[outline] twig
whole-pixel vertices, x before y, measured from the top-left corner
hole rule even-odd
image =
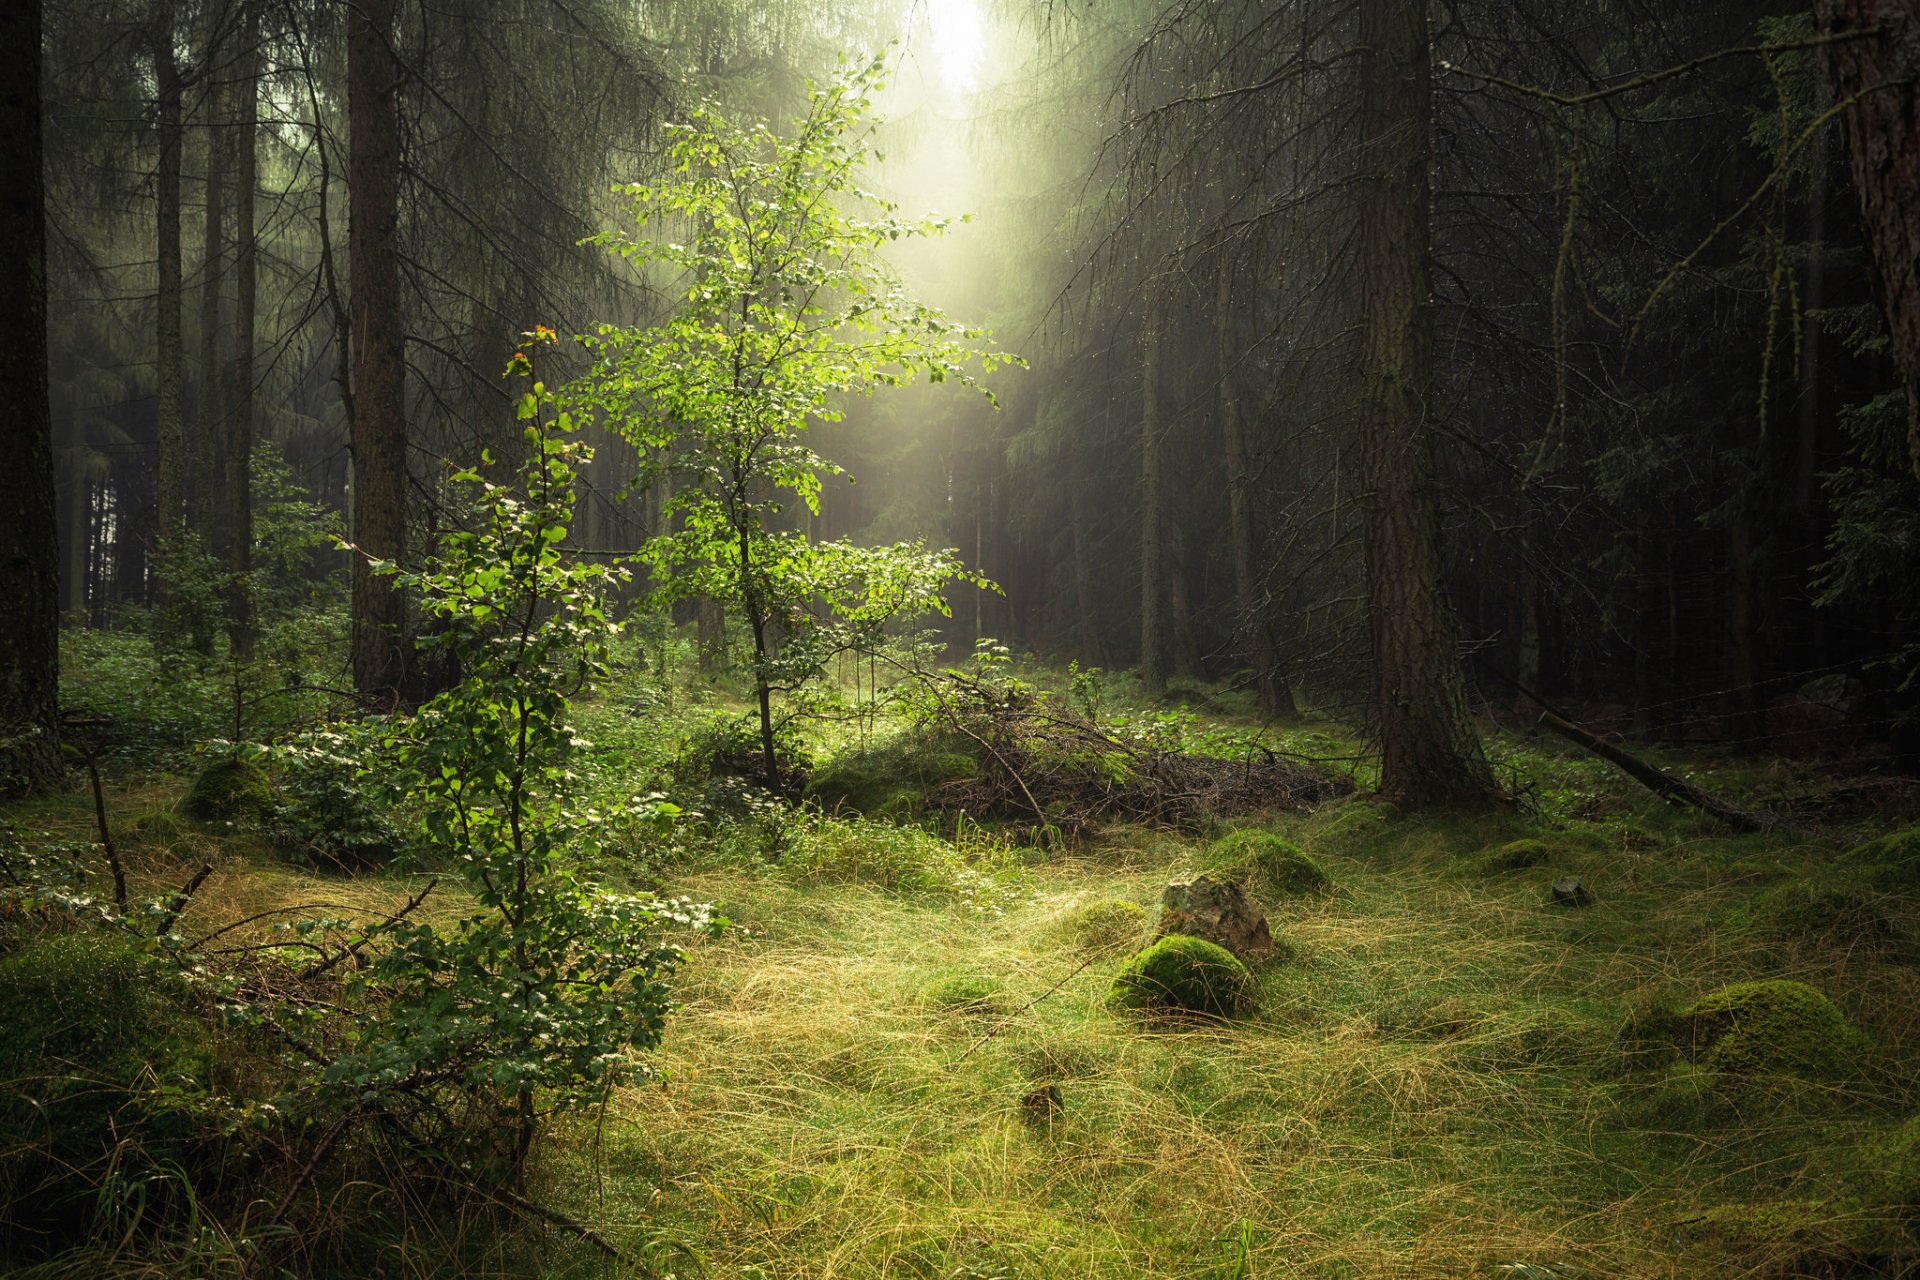
[[[105,856],[114,883],[114,900],[117,913],[124,917],[127,905],[127,885],[123,867],[111,837],[104,799],[103,788],[94,753],[90,745],[80,748],[90,781],[94,805],[96,825]]]
[[[345,960],[354,956],[373,937],[373,931],[369,930],[353,943],[328,959],[316,962],[298,975],[301,980],[309,980],[322,974]],[[396,914],[388,918],[389,925],[398,923],[419,906],[437,884],[437,878],[433,879]]]
[[[166,937],[194,894],[213,870],[212,864],[203,864],[169,901],[160,918],[154,933],[155,937]]]
[[[996,1035],[1014,1020],[1058,991],[1093,964],[1100,954],[1096,952],[1087,957],[1079,966],[1044,992],[1009,1014],[991,1027],[977,1039],[957,1058],[949,1065],[949,1069],[956,1068],[979,1048]]]

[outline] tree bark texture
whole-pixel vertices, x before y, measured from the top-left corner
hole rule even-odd
[[[1140,596],[1141,648],[1139,674],[1142,686],[1151,694],[1165,691],[1170,661],[1165,613],[1165,581],[1164,506],[1161,427],[1158,409],[1159,332],[1150,310],[1142,324],[1140,435],[1141,461],[1141,515]]]
[[[169,580],[179,567],[185,539],[182,384],[182,307],[181,174],[183,79],[174,54],[172,5],[162,4],[147,32],[155,74],[158,158],[156,169],[156,496],[155,511],[156,583],[155,614],[162,636],[175,631],[176,602]]]
[[[1361,0],[1361,176],[1357,251],[1361,316],[1357,432],[1362,462],[1369,631],[1376,674],[1377,714],[1382,756],[1381,791],[1411,806],[1484,804],[1498,794],[1467,707],[1456,642],[1456,625],[1444,590],[1428,420],[1431,364],[1430,255],[1431,53],[1424,0]]]
[[[1254,670],[1259,710],[1265,715],[1291,718],[1297,714],[1291,689],[1279,669],[1279,657],[1256,563],[1252,467],[1233,377],[1231,265],[1223,254],[1218,270],[1215,323],[1219,369],[1218,406],[1226,464],[1230,538],[1239,624],[1248,664]]]
[[[258,4],[247,4],[240,37],[243,42],[238,61],[238,81],[230,100],[239,106],[235,116],[235,321],[230,415],[226,424],[225,497],[229,585],[228,616],[230,650],[237,660],[252,656],[254,624],[251,587],[252,543],[251,468],[254,422],[254,349],[257,282],[257,236],[254,218],[257,175],[258,76],[260,60]]]
[[[221,292],[225,253],[225,205],[229,148],[226,132],[230,94],[208,82],[204,123],[206,154],[199,326],[200,330],[200,361],[190,473],[195,477],[192,525],[204,531],[212,529],[220,437],[224,427],[221,348]],[[209,76],[221,58],[219,13],[209,8],[202,54]]]
[[[411,647],[404,600],[387,576],[372,572],[373,561],[401,562],[406,550],[407,438],[404,410],[404,338],[398,251],[399,141],[397,97],[401,71],[392,46],[396,0],[364,0],[348,9],[348,96],[350,120],[349,280],[353,353],[352,479],[354,492],[352,537],[358,552],[353,559],[351,610],[352,662],[356,690],[369,698],[397,699],[406,687]]]
[[[1920,0],[1815,0],[1816,20],[1823,35],[1873,30],[1873,35],[1826,45],[1826,64],[1836,103],[1854,100],[1841,112],[1852,172],[1873,263],[1876,289],[1892,340],[1892,355],[1907,392],[1909,464],[1920,477]]]
[[[48,376],[40,76],[41,6],[38,0],[7,0],[0,4],[0,245],[0,296],[8,299],[12,335],[0,348],[0,380],[8,394],[7,464],[0,468],[0,596],[7,604],[0,622],[0,792],[16,793],[57,783],[62,773],[57,718],[59,566]]]

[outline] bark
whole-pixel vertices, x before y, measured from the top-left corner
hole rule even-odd
[[[1815,0],[1816,19],[1823,36],[1861,30],[1874,34],[1825,46],[1827,70],[1836,102],[1849,103],[1841,115],[1850,153],[1851,170],[1874,267],[1876,293],[1891,335],[1893,359],[1907,392],[1909,464],[1920,477],[1920,0]]]
[[[1359,9],[1362,90],[1360,128],[1361,162],[1358,240],[1361,321],[1357,428],[1363,474],[1369,631],[1376,673],[1377,714],[1382,756],[1381,791],[1411,806],[1486,804],[1498,794],[1468,710],[1457,652],[1456,624],[1444,591],[1428,421],[1431,365],[1430,241],[1431,55],[1424,0],[1362,0]]]
[[[404,410],[404,341],[398,247],[399,141],[397,95],[401,71],[392,46],[396,0],[364,0],[348,9],[348,97],[350,120],[349,280],[353,353],[352,473],[354,557],[351,601],[352,663],[356,690],[366,697],[397,701],[406,689],[412,649],[403,601],[388,575],[373,573],[373,562],[400,562],[406,553],[407,437]]]
[[[224,90],[208,91],[204,127],[206,138],[205,200],[199,317],[200,361],[191,470],[196,482],[192,526],[204,530],[212,528],[215,485],[225,415],[221,382],[221,288],[225,254],[225,193],[229,147],[225,134],[229,96]],[[203,56],[209,70],[219,64],[219,13],[209,8]]]
[[[257,158],[259,43],[259,9],[249,3],[244,16],[238,86],[232,98],[238,105],[235,134],[235,314],[231,412],[227,425],[225,457],[225,499],[229,582],[228,617],[230,650],[237,660],[252,656],[254,624],[250,576],[253,535],[250,477],[253,441],[257,239],[254,216]]]
[[[1291,689],[1279,669],[1279,654],[1256,563],[1252,469],[1232,372],[1230,265],[1223,255],[1218,271],[1215,315],[1219,382],[1219,411],[1227,473],[1230,539],[1234,573],[1237,613],[1247,661],[1254,671],[1259,710],[1266,716],[1291,718],[1298,714]]]
[[[180,201],[183,77],[174,56],[172,6],[166,3],[159,8],[147,33],[155,72],[158,157],[156,169],[156,462],[155,547],[158,552],[154,617],[163,639],[177,632],[177,601],[170,582],[185,548],[182,385],[182,286]]]
[[[1157,400],[1158,386],[1159,334],[1151,315],[1144,317],[1142,336],[1140,435],[1141,461],[1141,590],[1140,607],[1141,629],[1140,682],[1149,693],[1163,693],[1167,684],[1169,660],[1165,614],[1164,549],[1163,534],[1164,500],[1162,477],[1162,442]]]
[[[0,792],[12,793],[57,783],[61,776],[57,707],[59,568],[47,355],[45,251],[40,81],[41,7],[39,0],[8,0],[0,5],[0,244],[0,296],[8,300],[11,335],[0,347],[0,380],[9,395],[7,465],[0,468],[0,598],[7,602],[0,624]]]

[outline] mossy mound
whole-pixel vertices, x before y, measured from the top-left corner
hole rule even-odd
[[[179,804],[179,812],[198,822],[260,822],[276,810],[276,791],[264,771],[250,761],[237,758],[221,758],[208,763],[194,780]]]
[[[1887,1136],[1865,1145],[1860,1154],[1860,1164],[1863,1171],[1859,1188],[1862,1200],[1871,1206],[1885,1211],[1916,1228],[1920,1228],[1920,1115],[1915,1115]]]
[[[1386,852],[1395,835],[1392,822],[1398,811],[1393,806],[1364,797],[1356,796],[1316,812],[1309,820],[1305,833],[1306,842],[1316,853],[1358,857]]]
[[[1480,859],[1479,865],[1482,873],[1496,875],[1544,866],[1552,860],[1554,850],[1545,842],[1539,839],[1525,838],[1512,841],[1489,852]]]
[[[1902,936],[1872,893],[1848,884],[1821,884],[1795,879],[1768,887],[1728,919],[1731,925],[1775,937],[1827,938],[1849,948],[1861,945],[1880,950],[1898,942]]]
[[[1228,1018],[1249,1012],[1253,1002],[1253,979],[1247,967],[1225,948],[1196,937],[1172,933],[1135,954],[1115,978],[1108,997],[1113,1007],[1134,1013],[1173,1015],[1186,1014]]]
[[[1206,860],[1209,865],[1242,881],[1261,899],[1269,901],[1291,897],[1323,894],[1333,889],[1333,881],[1321,865],[1290,841],[1270,833],[1254,830],[1245,830],[1232,833],[1215,842],[1207,851]]]
[[[120,829],[129,843],[154,848],[168,848],[192,834],[192,829],[181,813],[169,811],[141,813],[125,823]]]
[[[917,1001],[921,1006],[942,1013],[970,1015],[993,1014],[1005,1008],[1004,985],[997,977],[967,972],[953,972],[939,975],[922,984],[917,994]]]
[[[1920,826],[1868,840],[1850,850],[1842,859],[1845,863],[1867,869],[1877,881],[1887,887],[1909,892],[1920,892]]]
[[[976,776],[980,767],[971,756],[944,743],[904,737],[867,748],[838,753],[811,775],[803,796],[827,812],[853,812],[869,817],[911,818],[928,792],[946,783]]]
[[[1061,915],[1049,929],[1049,934],[1065,944],[1084,951],[1114,951],[1131,948],[1141,938],[1149,922],[1149,911],[1142,904],[1124,899],[1099,899],[1077,905]]]
[[[1805,984],[1784,979],[1730,984],[1702,998],[1679,1016],[1679,1040],[1682,1051],[1706,1068],[1728,1075],[1747,1077],[1780,1075],[1816,1080],[1835,1080],[1858,1074],[1861,1060],[1872,1053],[1872,1044],[1824,995]]]

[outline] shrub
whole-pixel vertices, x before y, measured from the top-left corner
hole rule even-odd
[[[1117,976],[1108,995],[1112,1006],[1129,1012],[1153,1014],[1192,1014],[1226,1018],[1248,1013],[1253,1003],[1253,979],[1246,966],[1224,948],[1190,935],[1174,934],[1161,938],[1132,957]]]
[[[1681,1050],[1710,1070],[1741,1076],[1785,1075],[1818,1080],[1834,1080],[1857,1074],[1861,1059],[1871,1054],[1872,1044],[1823,994],[1801,983],[1786,979],[1731,984],[1701,998],[1679,1017]]]
[[[1208,864],[1231,875],[1249,886],[1258,897],[1269,900],[1326,893],[1332,889],[1333,882],[1321,865],[1291,842],[1279,836],[1256,830],[1244,830],[1229,834],[1213,844],[1205,855]]]

